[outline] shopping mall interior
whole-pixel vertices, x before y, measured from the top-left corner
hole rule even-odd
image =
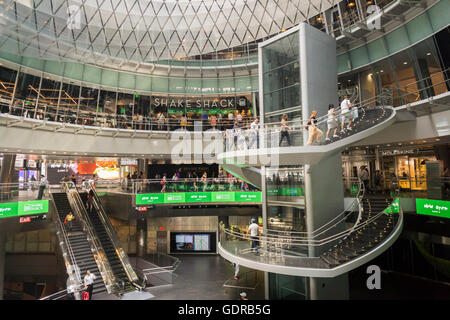
[[[0,0],[0,280],[0,300],[391,300],[424,299],[450,300],[450,2],[446,0],[233,0],[124,0],[108,1],[78,0]]]

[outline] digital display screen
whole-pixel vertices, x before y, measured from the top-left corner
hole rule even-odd
[[[199,233],[193,232],[172,232],[170,238],[170,244],[171,252],[176,253],[207,253],[216,251],[216,232],[203,232]]]

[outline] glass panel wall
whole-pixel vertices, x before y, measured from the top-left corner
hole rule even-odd
[[[300,77],[299,54],[299,37],[298,32],[295,32],[275,42],[263,47],[263,69],[264,113],[278,111],[293,107],[300,106]]]
[[[38,101],[38,95],[40,82],[41,78],[33,75],[22,72],[20,72],[17,84],[15,97],[11,114],[19,116],[30,117],[34,117],[34,111]]]
[[[13,96],[14,88],[16,80],[17,72],[0,66],[0,113],[8,113],[10,104]]]

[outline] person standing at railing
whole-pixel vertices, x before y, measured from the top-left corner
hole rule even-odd
[[[88,180],[88,182],[92,187],[93,188],[95,189],[96,180],[97,180],[96,174],[93,174],[91,178],[91,179]]]
[[[251,122],[250,129],[250,137],[248,145],[248,149],[252,148],[252,147],[256,140],[258,150],[259,148],[259,119],[257,118],[256,117],[252,123]]]
[[[251,248],[254,249],[255,254],[258,254],[258,247],[259,243],[258,239],[259,231],[259,226],[260,225],[256,224],[256,219],[252,218],[251,221],[251,223],[248,228],[248,232],[250,233],[250,237],[252,242],[251,244]]]
[[[42,199],[44,192],[44,191],[48,184],[48,182],[45,176],[43,175],[39,176],[41,177],[39,185],[39,188],[37,200],[42,200]]]
[[[292,146],[291,145],[289,130],[291,130],[292,129],[288,126],[287,121],[288,117],[287,114],[283,114],[280,121],[281,129],[280,135],[279,146],[281,146],[283,139],[284,141],[285,136],[288,144],[288,146]]]
[[[163,192],[161,193],[165,192],[167,184],[167,180],[165,172],[164,174],[160,183],[161,183],[162,187],[161,191],[159,192]]]
[[[345,131],[345,127],[344,129],[345,123],[348,120],[347,130],[351,130],[352,119],[350,111],[350,109],[352,106],[352,105],[347,95],[346,95],[341,103],[341,107],[340,105],[341,111],[341,133],[344,133]]]
[[[307,131],[308,129],[309,136],[308,140],[307,145],[310,146],[315,142],[319,142],[320,138],[323,134],[323,132],[319,129],[316,127],[317,122],[316,118],[317,112],[318,111],[314,110],[311,113],[310,117],[305,128]]]
[[[89,296],[88,300],[92,300],[93,290],[94,281],[96,278],[95,274],[91,273],[90,270],[87,270],[84,280],[85,291],[88,292]]]
[[[207,174],[208,173],[204,172],[201,178],[201,181],[203,185],[203,192],[205,192],[207,188],[208,183],[207,180]]]
[[[330,104],[328,108],[328,114],[327,123],[328,129],[326,135],[326,141],[330,141],[329,135],[332,129],[333,130],[334,128],[333,137],[334,138],[338,138],[337,132],[338,128],[338,123],[336,117],[334,104]]]
[[[241,130],[238,122],[235,122],[233,127],[232,130],[233,144],[232,146],[234,150],[237,150],[238,140],[239,135]]]
[[[72,173],[71,180],[74,185],[75,187],[77,182],[75,175],[73,174]]]

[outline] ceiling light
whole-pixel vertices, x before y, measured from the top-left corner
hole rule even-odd
[[[386,145],[389,147],[392,145],[388,144]]]
[[[379,71],[382,73],[385,71],[381,70]]]
[[[355,6],[355,2],[352,1],[348,3],[348,7],[350,8]]]
[[[315,20],[320,22],[324,19],[323,18],[319,16],[320,17],[315,18],[317,19]]]
[[[431,54],[431,52],[429,52],[425,55],[430,56]]]
[[[368,0],[366,3],[366,5],[372,5],[374,2],[372,0]]]
[[[415,143],[411,141],[410,144],[414,144]]]
[[[434,139],[437,141],[440,141],[440,139],[438,138]]]
[[[408,62],[404,61],[406,62],[403,62],[404,65],[407,65]]]
[[[285,32],[286,30],[287,29],[282,29],[282,32]]]

